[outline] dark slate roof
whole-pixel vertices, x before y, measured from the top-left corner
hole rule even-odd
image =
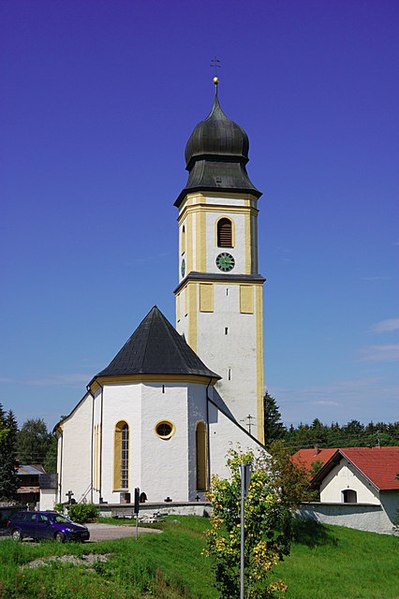
[[[216,92],[211,111],[209,115],[195,127],[186,145],[185,154],[186,164],[188,171],[194,160],[203,157],[233,157],[241,161],[245,164],[248,162],[249,141],[246,132],[237,124],[226,116],[221,108],[218,97]]]
[[[221,379],[221,377],[207,368],[181,335],[179,335],[172,325],[159,310],[156,306],[154,306],[122,348],[106,368],[99,373],[97,377],[142,374],[161,374],[197,375],[209,378]]]
[[[249,178],[245,166],[248,161],[249,142],[247,134],[241,127],[226,116],[220,106],[216,88],[214,102],[210,113],[207,118],[199,123],[194,129],[187,143],[185,152],[186,168],[189,172],[189,176],[186,186],[181,193],[175,203],[177,207],[187,193],[197,191],[225,191],[254,194],[257,198],[262,194],[252,183]]]

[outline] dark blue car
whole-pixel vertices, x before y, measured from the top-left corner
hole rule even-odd
[[[40,512],[32,511],[21,511],[12,514],[7,524],[7,530],[14,540],[19,541],[26,537],[37,539],[53,539],[59,542],[63,542],[67,540],[76,541],[84,541],[90,538],[89,530],[84,526],[74,523],[64,516],[56,512],[50,511],[44,511]]]

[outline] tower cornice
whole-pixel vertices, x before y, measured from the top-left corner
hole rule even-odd
[[[216,273],[207,273],[192,271],[181,281],[174,291],[175,294],[179,293],[185,285],[191,282],[212,282],[216,283],[243,284],[255,284],[262,285],[267,279],[260,275],[248,275]]]

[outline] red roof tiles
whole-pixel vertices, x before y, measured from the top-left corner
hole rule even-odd
[[[399,490],[399,481],[395,478],[399,471],[399,447],[355,447],[340,450],[341,454],[354,464],[375,486],[381,490]]]
[[[399,446],[389,447],[384,447],[359,447],[318,449],[301,449],[292,456],[292,461],[298,465],[306,468],[311,471],[311,464],[320,460],[323,464],[323,472],[319,473],[322,477],[330,470],[329,463],[331,460],[331,467],[337,463],[340,455],[348,460],[360,471],[380,490],[399,490],[399,480],[395,479],[399,471]]]
[[[297,466],[305,468],[311,472],[311,467],[314,462],[321,462],[323,466],[337,451],[337,448],[327,448],[323,449],[319,448],[313,448],[309,449],[301,449],[294,454],[291,459]]]

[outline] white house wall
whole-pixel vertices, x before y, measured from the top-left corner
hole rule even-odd
[[[380,491],[380,499],[382,507],[387,516],[392,523],[397,522],[399,517],[399,490],[393,490],[391,491]]]
[[[54,506],[57,500],[56,493],[55,489],[40,489],[40,511],[50,511],[54,510]]]
[[[322,503],[331,502],[343,502],[343,497],[342,492],[348,489],[356,490],[358,503],[363,503],[380,504],[379,494],[375,487],[351,465],[348,461],[343,458],[326,476],[323,481],[320,488],[320,499]]]

